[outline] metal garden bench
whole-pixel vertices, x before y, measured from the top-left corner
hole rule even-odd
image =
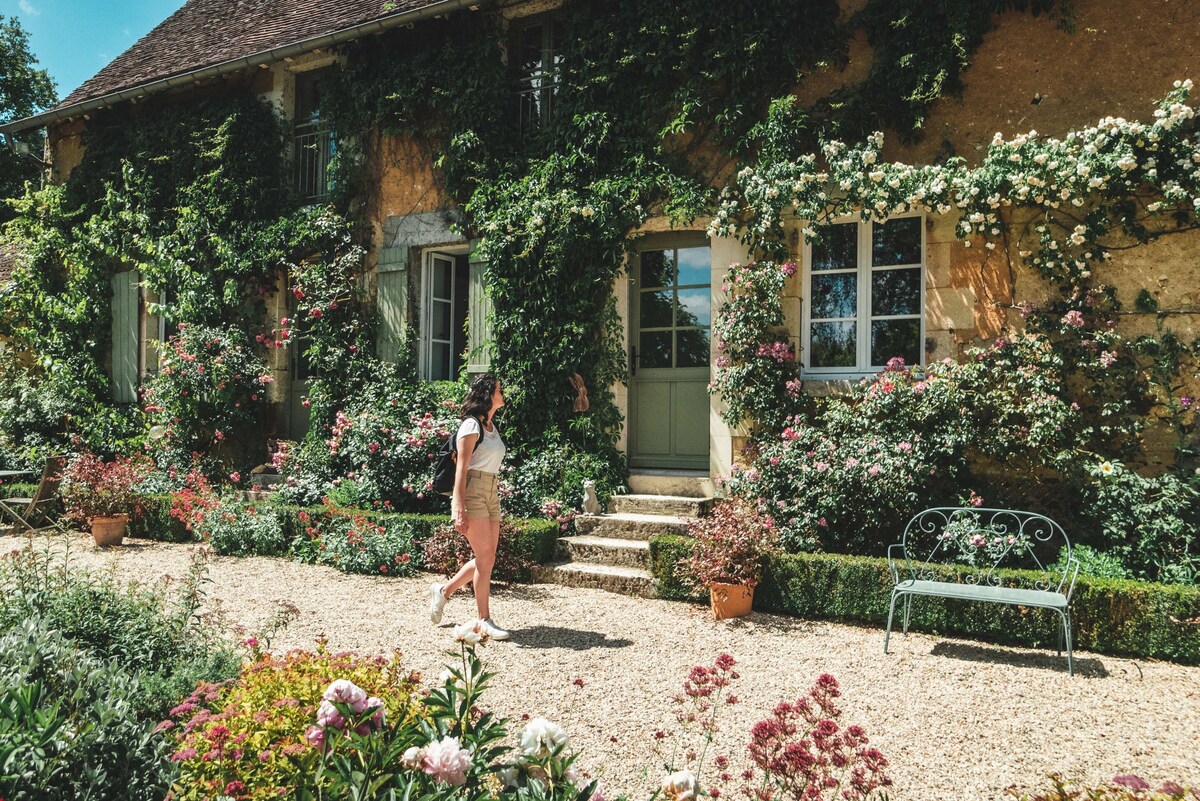
[[[887,654],[896,602],[903,597],[903,631],[906,636],[913,597],[923,596],[1007,604],[1048,609],[1058,613],[1062,624],[1057,648],[1060,656],[1065,642],[1069,673],[1073,675],[1070,603],[1080,565],[1062,528],[1046,516],[1026,511],[969,507],[943,507],[927,509],[913,517],[907,525],[901,543],[889,546],[888,559],[893,581],[884,650]],[[1006,586],[996,571],[1002,567],[1021,568],[1037,570],[1024,586]],[[963,581],[948,581],[932,566],[946,564],[968,569]],[[1058,565],[1061,553],[1065,558]]]

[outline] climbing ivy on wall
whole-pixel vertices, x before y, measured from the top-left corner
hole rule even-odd
[[[809,107],[794,107],[785,149],[812,148],[823,129],[858,135],[884,125],[916,136],[927,104],[959,87],[958,78],[997,11],[1013,8],[1040,11],[1062,7],[1053,1],[972,3],[959,0],[897,4],[874,0],[847,20],[835,0],[735,0],[650,4],[627,0],[573,0],[561,9],[566,32],[553,118],[520,140],[517,136],[515,73],[504,66],[505,24],[496,12],[478,12],[349,45],[344,66],[331,83],[326,105],[339,132],[375,130],[414,136],[441,170],[447,191],[467,211],[469,233],[480,237],[494,309],[494,366],[509,382],[514,436],[537,439],[546,428],[570,429],[581,445],[613,444],[621,423],[608,388],[627,374],[611,287],[633,242],[629,234],[653,214],[666,214],[676,223],[706,214],[718,202],[713,188],[734,164],[764,146],[760,126],[771,100],[789,94],[807,75],[844,60],[854,31],[865,27],[876,53],[870,76],[863,84],[825,96]],[[572,418],[568,378],[582,372],[591,388],[594,411],[586,418]]]

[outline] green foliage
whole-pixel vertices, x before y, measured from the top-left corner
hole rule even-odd
[[[29,48],[28,34],[16,17],[7,18],[0,14],[0,124],[5,124],[31,115],[54,104],[58,99],[52,78],[46,70],[36,68],[38,61]],[[22,155],[10,147],[0,148],[0,199],[15,197],[24,193],[23,187],[26,181],[38,184],[42,168],[34,159],[41,160],[44,138],[39,130],[17,134],[5,134],[9,144],[28,148],[30,155]],[[12,216],[11,210],[0,205],[0,224]]]
[[[711,162],[700,154],[713,145],[717,155],[750,153],[760,140],[752,135],[771,101],[788,94],[807,74],[841,55],[859,24],[882,35],[889,4],[875,2],[849,25],[839,24],[837,3],[740,2],[715,4],[701,0],[657,6],[625,0],[581,0],[564,5],[560,88],[553,115],[518,138],[511,89],[516,71],[502,63],[502,29],[498,16],[482,12],[350,45],[344,66],[333,79],[326,105],[338,131],[363,131],[375,126],[407,135],[441,167],[449,194],[464,204],[469,231],[481,235],[480,253],[487,262],[485,284],[493,305],[493,365],[505,379],[513,444],[534,443],[558,431],[584,450],[614,444],[620,423],[609,387],[627,377],[611,286],[626,261],[629,233],[653,213],[664,212],[676,221],[688,221],[712,206]],[[792,133],[812,144],[819,128],[847,117],[854,131],[863,126],[861,109],[875,106],[882,91],[897,94],[883,121],[903,124],[950,87],[995,11],[1011,5],[945,4],[944,13],[915,10],[922,33],[916,54],[877,44],[876,85],[858,105],[831,96],[804,111],[791,104]],[[578,371],[591,390],[592,411],[574,417],[568,378]],[[807,130],[802,124],[814,114],[817,121]]]
[[[303,737],[315,722],[314,713],[328,684],[336,678],[350,681],[382,699],[387,717],[398,725],[412,725],[411,719],[420,712],[417,699],[419,675],[405,672],[396,654],[391,658],[360,658],[344,653],[330,653],[321,645],[315,653],[297,650],[279,657],[267,654],[243,668],[237,679],[223,685],[202,684],[173,711],[174,758],[180,763],[176,799],[206,799],[228,794],[231,781],[241,785],[235,796],[245,799],[292,797],[310,782],[322,758],[321,749],[313,747]]]
[[[505,511],[515,516],[535,517],[543,514],[542,505],[549,499],[560,501],[569,509],[581,509],[584,479],[595,481],[598,500],[603,504],[614,494],[625,487],[624,455],[609,447],[597,448],[590,452],[579,448],[567,439],[551,436],[546,441],[530,444],[505,462],[500,490]]]
[[[313,522],[316,532],[314,538],[297,540],[294,548],[299,558],[335,567],[345,572],[402,576],[413,575],[421,565],[420,548],[415,542],[417,534],[427,529],[418,521],[404,515],[371,515],[327,501],[322,514]]]
[[[188,464],[196,455],[203,456],[220,447],[228,435],[247,432],[256,426],[265,407],[269,383],[273,380],[263,357],[254,353],[244,334],[236,329],[181,324],[180,330],[161,350],[159,370],[142,389],[144,410],[153,427],[152,451],[163,467]]]
[[[243,556],[250,555],[275,556],[284,555],[288,549],[288,541],[278,516],[269,505],[247,504],[235,493],[223,497],[213,506],[203,511],[193,525],[193,533],[202,540],[207,540],[218,554]]]
[[[0,631],[8,630],[35,615],[72,643],[101,660],[116,659],[127,672],[138,677],[137,691],[127,698],[136,715],[158,719],[201,678],[219,680],[234,674],[241,657],[217,626],[206,622],[197,615],[203,577],[203,563],[194,563],[190,575],[176,587],[174,600],[168,594],[169,586],[122,586],[112,576],[89,574],[48,553],[34,551],[31,547],[0,562],[0,584],[6,591],[0,599]]]
[[[1131,578],[1129,572],[1119,558],[1110,553],[1101,552],[1087,545],[1076,545],[1071,552],[1080,564],[1079,571],[1081,575],[1100,578],[1125,579]],[[1048,572],[1064,574],[1067,569],[1067,549],[1064,547],[1058,560],[1048,567]]]
[[[116,662],[96,657],[56,630],[55,625],[36,616],[21,621],[0,636],[0,794],[14,801],[67,801],[80,798],[121,798],[136,801],[156,801],[166,795],[174,772],[163,741],[139,715],[130,700],[144,694],[136,679]]]
[[[1107,654],[1168,659],[1188,664],[1200,664],[1200,626],[1187,622],[1200,616],[1200,588],[1083,576],[1079,577],[1071,603],[1076,648]],[[886,559],[834,554],[788,554],[772,558],[755,593],[754,609],[809,618],[861,622],[882,626],[886,621],[892,579]],[[1048,613],[1007,605],[922,598],[913,601],[910,629],[944,634],[961,634],[1030,647],[1047,647],[1055,645],[1058,622]],[[651,541],[652,567],[661,597],[687,599],[690,591],[679,580],[676,565],[690,552],[691,542],[684,537],[657,537]],[[970,569],[963,566],[931,565],[929,569],[938,580],[961,581]],[[1002,581],[1028,582],[1042,574],[1002,570],[997,572]]]

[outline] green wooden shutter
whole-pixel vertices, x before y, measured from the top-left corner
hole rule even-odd
[[[136,403],[138,376],[139,274],[133,270],[114,274],[111,280],[113,293],[112,300],[112,387],[114,401],[121,403]]]
[[[377,341],[377,351],[381,360],[394,363],[398,360],[399,349],[405,346],[406,315],[408,295],[408,259],[409,247],[385,248],[380,251],[377,273],[376,299],[379,316],[379,325]]]
[[[479,258],[477,247],[471,254],[469,263],[468,328],[468,372],[474,374],[487,372],[491,365],[490,341],[492,337],[491,326],[491,302],[485,290],[484,275],[486,271],[487,263]]]

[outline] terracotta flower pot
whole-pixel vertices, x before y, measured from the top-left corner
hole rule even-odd
[[[129,515],[124,514],[110,517],[91,517],[91,528],[94,540],[97,546],[101,547],[118,546],[122,544],[129,520]]]
[[[751,612],[754,588],[753,586],[713,583],[710,587],[710,597],[711,607],[714,618],[718,620],[748,616]]]

